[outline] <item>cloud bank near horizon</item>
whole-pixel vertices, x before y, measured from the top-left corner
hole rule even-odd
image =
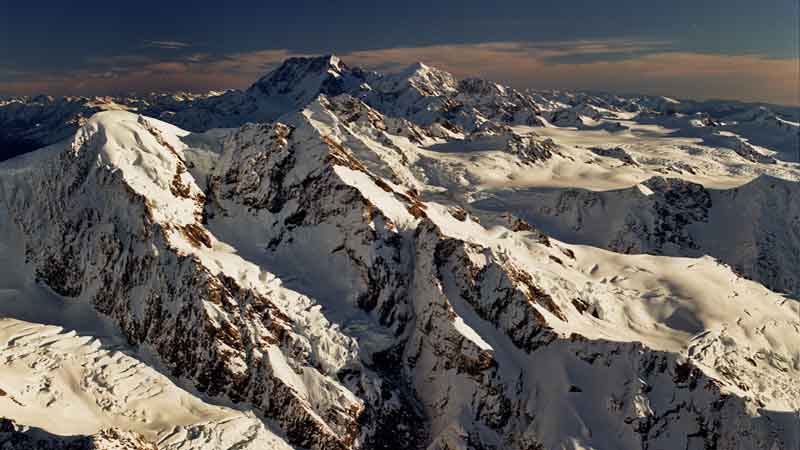
[[[481,77],[519,88],[592,90],[625,93],[637,93],[701,99],[720,98],[800,106],[800,58],[772,58],[758,54],[730,55],[671,50],[670,42],[629,39],[537,43],[525,42],[500,42],[402,47],[345,52],[338,55],[348,65],[391,71],[418,61],[450,72],[458,78]],[[273,49],[218,55],[203,53],[189,43],[165,41],[147,41],[147,47],[168,52],[162,55],[133,54],[88,59],[83,66],[65,73],[38,73],[0,68],[0,91],[6,95],[45,93],[56,95],[96,95],[127,92],[171,91],[203,91],[246,87],[290,56],[304,56],[287,49]]]

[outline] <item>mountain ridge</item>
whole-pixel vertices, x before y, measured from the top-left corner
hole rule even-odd
[[[508,124],[541,125],[542,108],[548,110],[551,115],[559,111],[570,112],[577,104],[584,103],[625,111],[629,110],[671,113],[680,110],[690,114],[710,108],[718,114],[751,115],[753,119],[772,121],[787,129],[790,139],[783,145],[792,150],[791,143],[796,142],[800,111],[794,111],[792,122],[778,116],[760,104],[697,102],[665,101],[663,97],[574,94],[557,91],[534,91],[530,94],[475,78],[458,81],[448,73],[418,62],[397,73],[383,74],[347,66],[335,55],[291,58],[259,79],[244,91],[232,90],[202,94],[152,94],[141,97],[69,97],[58,98],[45,96],[14,98],[0,102],[0,124],[3,130],[2,140],[23,147],[13,153],[51,144],[65,138],[75,131],[81,122],[97,111],[109,109],[128,109],[164,120],[191,131],[203,131],[211,128],[237,127],[249,121],[273,121],[283,114],[304,106],[320,94],[334,96],[345,93],[357,98],[385,114],[396,117],[402,117],[427,126],[438,121],[447,128],[458,127],[467,132],[477,130],[488,118]]]

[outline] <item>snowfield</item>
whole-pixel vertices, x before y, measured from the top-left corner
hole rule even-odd
[[[15,123],[3,140],[44,147],[0,163],[0,413],[0,443],[15,448],[203,449],[727,449],[800,450],[800,194],[799,111],[765,105],[561,92],[523,92],[478,79],[461,80],[421,63],[393,75],[367,72],[332,57],[292,58],[244,91],[136,99],[20,98],[0,104],[0,123]],[[25,128],[47,114],[46,128]]]

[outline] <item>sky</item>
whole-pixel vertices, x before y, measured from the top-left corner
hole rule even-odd
[[[548,89],[576,89],[663,95],[682,98],[721,98],[800,105],[799,0],[555,1],[537,0],[385,1],[221,1],[139,0],[135,2],[84,0],[77,2],[0,0],[0,95],[90,95],[179,90],[194,91],[246,87],[288,56],[336,53],[349,65],[389,71],[419,61],[451,72],[458,77],[480,76],[519,88]]]

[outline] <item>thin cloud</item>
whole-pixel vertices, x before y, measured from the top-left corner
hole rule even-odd
[[[178,58],[168,58],[134,57],[126,55],[98,58],[88,61],[85,67],[77,70],[30,74],[29,76],[0,79],[0,92],[11,95],[34,94],[41,93],[75,95],[104,95],[133,92],[186,91],[201,92],[232,88],[244,88],[289,57],[300,55],[285,49],[275,49],[213,56],[209,54],[200,53]]]
[[[151,57],[135,54],[124,54],[120,55],[93,57],[87,58],[87,63],[97,65],[122,64],[139,64],[154,61]]]
[[[200,62],[209,60],[212,56],[208,53],[196,53],[191,55],[190,55],[185,59],[189,62],[197,63]]]
[[[620,37],[620,39],[563,41],[552,43],[543,43],[530,45],[534,48],[548,48],[567,53],[582,53],[586,54],[595,53],[620,52],[661,51],[674,47],[674,42],[663,40],[643,40],[632,38],[625,39]]]
[[[193,46],[189,43],[177,41],[170,41],[150,40],[146,40],[144,43],[146,47],[156,48],[163,49],[183,49],[188,48]]]

